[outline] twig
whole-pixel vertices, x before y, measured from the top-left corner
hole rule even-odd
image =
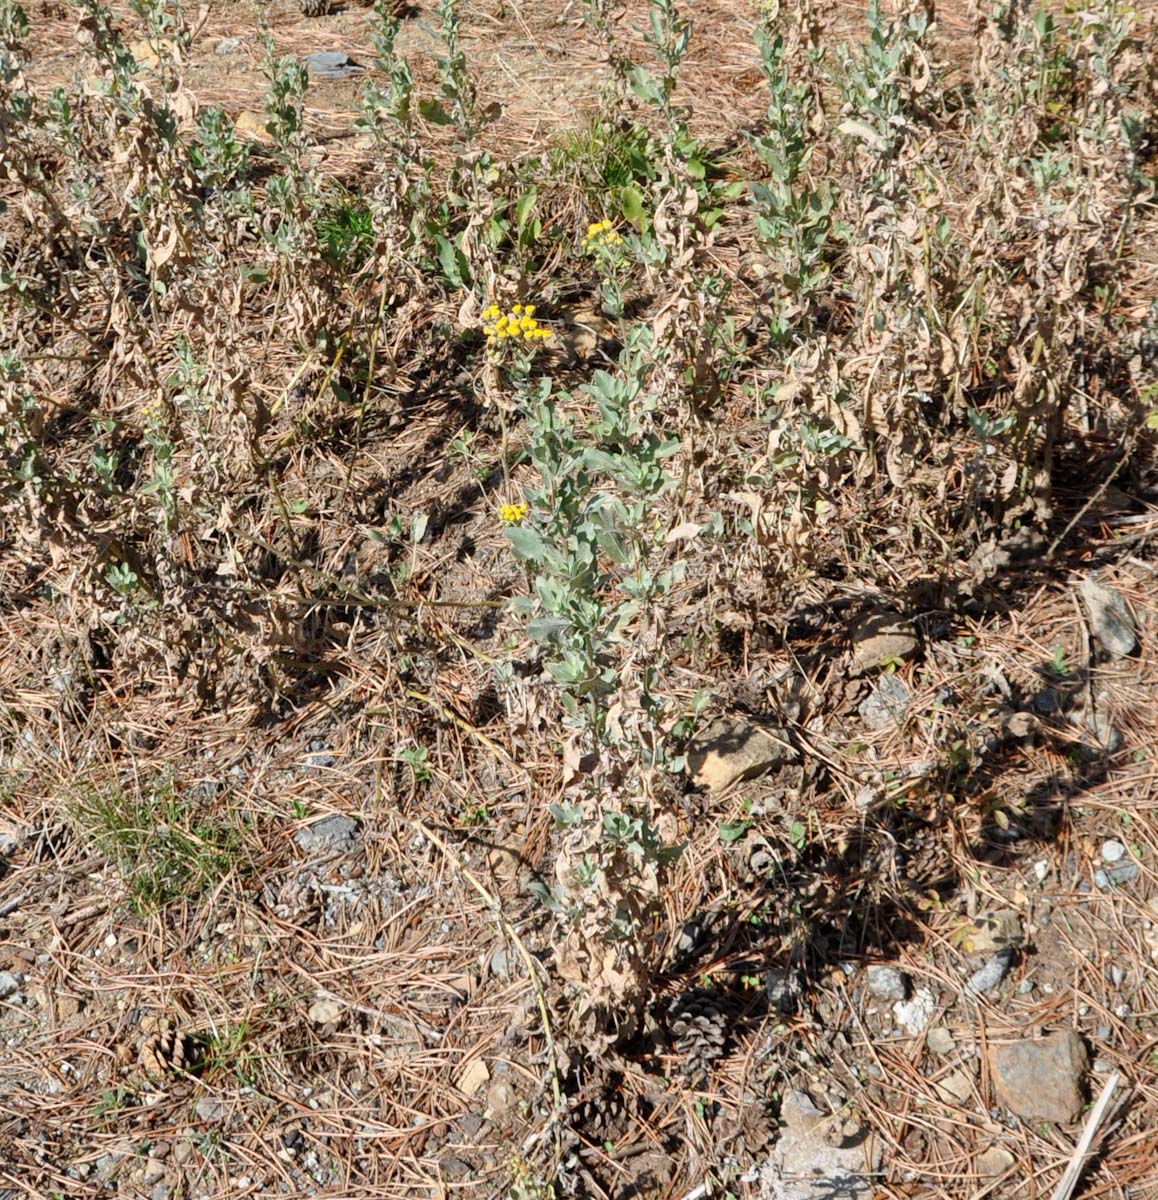
[[[1078,1182],[1100,1125],[1105,1117],[1116,1089],[1121,1081],[1121,1074],[1115,1070],[1107,1080],[1097,1102],[1089,1115],[1081,1137],[1068,1166],[1050,1200],[1069,1200]]]

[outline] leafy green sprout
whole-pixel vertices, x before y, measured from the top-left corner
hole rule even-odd
[[[791,823],[788,835],[789,842],[798,853],[802,852],[807,844],[808,836],[808,828],[803,822],[796,820]]]
[[[346,189],[341,189],[331,195],[327,196],[317,209],[314,220],[316,234],[322,250],[333,266],[341,270],[356,272],[368,261],[374,242],[373,218],[369,205],[354,193]]]
[[[434,777],[428,761],[429,755],[428,747],[423,746],[406,747],[398,752],[396,758],[410,769],[412,779],[415,784],[428,782]]]

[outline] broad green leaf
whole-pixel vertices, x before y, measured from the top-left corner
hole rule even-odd
[[[419,99],[419,111],[424,120],[436,125],[445,126],[452,124],[452,118],[437,100],[428,97]]]
[[[640,228],[646,217],[643,196],[637,188],[632,185],[628,185],[619,189],[619,200],[621,212],[625,220]]]

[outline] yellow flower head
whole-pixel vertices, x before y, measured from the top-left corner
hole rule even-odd
[[[519,525],[526,517],[528,510],[526,505],[521,503],[502,504],[499,509],[499,517],[501,522],[508,525]]]
[[[591,254],[604,247],[611,248],[616,247],[622,243],[623,238],[615,228],[612,221],[607,219],[589,224],[584,242],[584,252]]]
[[[535,319],[536,305],[513,304],[507,312],[492,304],[483,311],[483,331],[489,346],[494,347],[500,342],[508,340],[527,343],[549,339],[551,333]]]

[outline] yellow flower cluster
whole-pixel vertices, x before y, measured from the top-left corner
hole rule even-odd
[[[515,525],[521,524],[527,514],[528,510],[526,504],[516,503],[514,504],[502,504],[499,509],[499,517],[504,524]]]
[[[584,251],[589,254],[601,247],[614,247],[620,245],[624,240],[615,228],[611,219],[589,224],[584,243]]]
[[[483,311],[483,330],[489,346],[508,340],[530,342],[549,339],[552,333],[535,319],[535,305],[514,304],[508,312],[504,313],[498,306],[493,304]]]

